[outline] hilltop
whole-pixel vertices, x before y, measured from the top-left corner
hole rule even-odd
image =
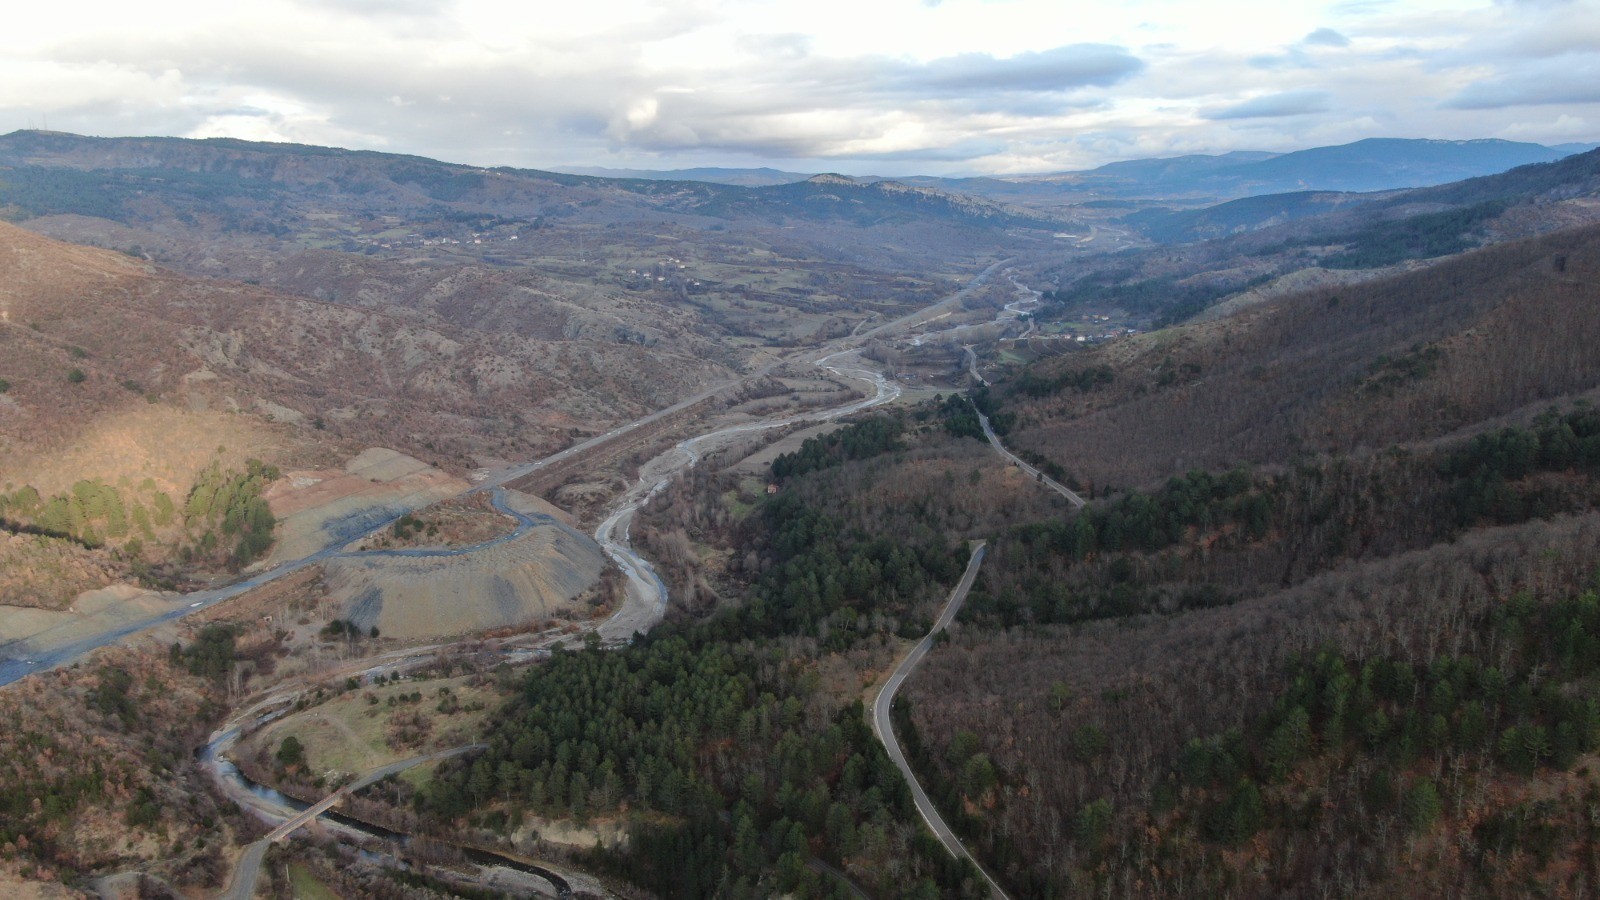
[[[581,351],[582,341],[464,329],[389,312],[311,300],[244,283],[189,278],[113,252],[74,247],[0,224],[0,250],[11,255],[6,291],[6,339],[12,343],[9,404],[37,436],[10,449],[13,472],[24,457],[49,458],[74,430],[104,417],[104,406],[159,402],[190,409],[246,412],[361,445],[392,442],[460,469],[477,467],[477,454],[527,454],[559,445],[577,421],[601,422],[671,403],[681,393],[725,375],[725,370],[661,350],[603,338]],[[81,384],[66,380],[73,363],[86,374]]]
[[[1504,173],[1421,189],[1367,194],[1302,193],[1256,197],[1189,212],[1141,212],[1125,217],[1122,224],[1169,244],[1037,266],[1037,277],[1060,285],[1047,297],[1062,308],[1042,311],[1041,318],[1071,316],[1085,308],[1113,308],[1159,322],[1183,321],[1233,297],[1230,308],[1291,292],[1309,282],[1348,283],[1422,267],[1475,248],[1600,221],[1600,151],[1590,151],[1553,162],[1520,167]]]

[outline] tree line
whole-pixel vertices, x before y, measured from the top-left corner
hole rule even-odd
[[[822,435],[806,439],[798,450],[778,456],[770,466],[773,477],[781,480],[838,465],[845,461],[868,458],[903,447],[899,440],[902,430],[902,422],[895,416],[875,416]]]
[[[627,844],[584,853],[584,862],[665,897],[851,897],[850,888],[810,864],[816,859],[848,872],[877,896],[984,897],[984,883],[970,866],[957,864],[921,826],[906,784],[872,734],[856,690],[840,692],[818,674],[850,654],[879,647],[894,633],[924,630],[935,601],[960,574],[966,551],[932,529],[895,539],[869,535],[826,506],[806,500],[805,484],[903,454],[909,418],[875,415],[808,442],[772,468],[787,481],[785,492],[763,498],[728,535],[750,558],[740,597],[703,618],[676,617],[622,651],[561,652],[528,672],[517,693],[493,719],[484,756],[447,765],[413,802],[436,823],[465,820],[496,829],[512,829],[528,814],[579,820],[624,816],[630,825]],[[943,431],[930,407],[912,431]]]
[[[520,821],[524,812],[575,820],[628,815],[631,833],[626,846],[596,850],[586,861],[666,897],[835,896],[842,890],[806,866],[811,857],[879,874],[873,889],[906,897],[979,896],[973,873],[949,864],[941,847],[920,832],[908,788],[869,730],[860,702],[830,704],[819,692],[814,653],[803,644],[721,640],[696,627],[681,630],[668,626],[625,652],[563,652],[530,671],[517,695],[494,720],[487,752],[473,761],[444,768],[417,801],[426,812],[445,820],[468,816],[498,824]]]

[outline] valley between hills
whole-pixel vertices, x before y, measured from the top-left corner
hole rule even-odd
[[[1277,195],[1272,167],[1223,175],[1126,168],[1057,180],[811,179],[749,185],[463,167],[413,157],[228,140],[108,139],[19,131],[0,140],[0,477],[0,874],[6,893],[36,896],[1060,897],[1583,894],[1599,877],[1592,810],[1600,795],[1600,411],[1600,151],[1547,154],[1504,172],[1507,148],[1470,178],[1416,188],[1374,180]],[[1363,142],[1361,159],[1420,151]]]

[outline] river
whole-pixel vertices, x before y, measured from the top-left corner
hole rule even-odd
[[[594,538],[627,577],[627,598],[620,609],[597,627],[603,642],[616,647],[659,622],[667,609],[668,590],[656,570],[630,543],[630,526],[639,509],[683,472],[695,465],[706,455],[745,435],[798,424],[825,422],[894,401],[903,393],[899,385],[861,362],[858,350],[845,348],[813,360],[814,365],[842,378],[871,385],[871,395],[828,409],[799,412],[723,427],[686,439],[642,465],[637,481],[615,502],[594,532]],[[258,727],[287,712],[296,694],[286,694],[256,704],[216,733],[199,754],[201,764],[226,794],[262,817],[285,821],[310,805],[248,779],[226,756],[246,722]],[[514,532],[481,543],[460,548],[369,551],[356,553],[326,552],[313,558],[318,560],[340,556],[450,556],[474,552],[515,538],[549,519],[516,511],[506,501],[503,485],[514,479],[501,475],[476,490],[492,490],[495,508],[519,520]],[[399,854],[411,837],[330,812],[324,814],[346,838],[359,842],[375,840],[396,849],[376,856],[401,865]],[[563,896],[571,896],[567,882],[551,870],[469,847],[456,845],[470,862],[482,866],[504,866],[545,879]],[[538,463],[517,468],[517,477],[600,441],[594,438]],[[1037,301],[1037,296],[1008,303],[996,320],[1010,320],[1020,314],[1019,305]],[[964,294],[997,268],[998,262],[960,292]],[[610,431],[604,438],[638,426],[642,421]],[[532,651],[521,648],[507,652],[528,654]]]
[[[635,484],[616,502],[594,533],[595,539],[627,577],[627,597],[623,606],[596,629],[606,644],[625,643],[637,633],[647,631],[666,614],[668,590],[653,566],[631,546],[630,526],[638,510],[680,474],[697,463],[705,454],[742,436],[791,425],[831,420],[898,399],[902,389],[878,371],[833,361],[859,353],[848,349],[815,360],[814,364],[843,378],[869,382],[874,390],[871,396],[829,409],[797,413],[721,428],[683,441],[645,463]]]
[[[279,698],[276,710],[260,715],[246,715],[213,734],[210,741],[197,752],[198,761],[227,796],[265,821],[276,825],[310,809],[310,804],[254,781],[242,773],[226,754],[241,735],[241,719],[251,719],[252,726],[263,725],[290,711],[289,698]],[[357,846],[363,860],[391,867],[411,868],[401,855],[412,843],[414,835],[395,831],[329,810],[319,814],[318,819],[332,823],[328,830],[342,839]],[[432,840],[454,849],[468,862],[482,869],[500,867],[535,876],[549,883],[560,897],[571,897],[573,892],[566,878],[550,869],[479,848],[428,836]],[[388,849],[374,851],[371,847],[379,845]]]

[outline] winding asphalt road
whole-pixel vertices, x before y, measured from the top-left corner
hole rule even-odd
[[[891,718],[894,697],[907,678],[932,647],[935,637],[953,621],[973,584],[986,552],[986,541],[976,541],[973,546],[971,557],[961,579],[951,594],[944,610],[931,630],[901,661],[874,701],[872,711],[872,727],[910,787],[917,807],[928,826],[954,857],[971,861],[988,883],[994,897],[1009,900],[1008,895],[967,850],[947,824],[918,781],[894,733]]]
[[[235,869],[232,879],[228,887],[219,897],[225,900],[249,900],[253,897],[266,852],[272,843],[264,838],[248,845]]]
[[[25,647],[41,636],[0,644],[0,688],[33,673],[68,664],[89,652],[160,624],[178,619],[314,565],[336,558],[387,556],[412,557],[453,556],[468,554],[520,537],[530,529],[554,521],[549,516],[518,512],[505,503],[503,490],[495,486],[493,502],[496,509],[518,520],[518,527],[509,533],[478,544],[448,549],[418,549],[343,551],[335,545],[303,558],[285,563],[230,585],[177,596],[168,609],[149,618],[135,621],[44,651],[30,653]],[[389,526],[390,521],[385,521],[357,538],[373,534]]]
[[[987,388],[990,384],[978,371],[976,365],[976,355],[972,345],[963,345],[963,350],[966,367],[972,378]]]
[[[1087,502],[1078,494],[1015,455],[1004,446],[993,430],[988,417],[980,411],[978,417],[983,431],[991,445],[1005,458],[1041,483],[1060,494],[1076,507],[1081,509]]]
[[[399,518],[399,512],[359,532],[341,536],[340,543],[296,560],[288,561],[236,583],[175,597],[170,607],[147,618],[131,622],[48,649],[37,649],[40,636],[0,643],[0,688],[32,674],[72,663],[89,652],[164,623],[173,621],[334,557],[347,555],[338,548],[383,530]],[[754,371],[709,388],[658,411],[571,446],[548,457],[496,472],[464,493],[493,491],[539,470],[589,450],[626,433],[655,422],[760,377],[802,357],[792,354],[773,360]],[[1002,260],[987,267],[959,290],[934,305],[880,325],[861,334],[824,344],[823,350],[832,354],[814,362],[839,374],[882,383],[882,375],[863,369],[844,370],[828,365],[829,360],[873,337],[924,322],[930,315],[959,303],[1011,260]],[[626,568],[633,593],[664,588],[648,563],[633,553]],[[609,551],[627,546],[627,522],[633,510],[629,510],[607,529],[608,538],[620,528],[620,540],[600,541]],[[457,555],[483,548],[479,546],[445,551],[376,551],[386,555]],[[877,396],[826,414],[830,418],[885,401],[881,389]],[[611,628],[625,638],[635,630],[632,620],[638,614],[631,610],[627,625],[620,620]],[[531,526],[526,516],[512,512],[520,521],[518,533]],[[665,603],[658,601],[646,617],[658,615]],[[488,543],[498,543],[516,536],[511,534]],[[657,481],[647,491],[657,490],[663,485]]]

